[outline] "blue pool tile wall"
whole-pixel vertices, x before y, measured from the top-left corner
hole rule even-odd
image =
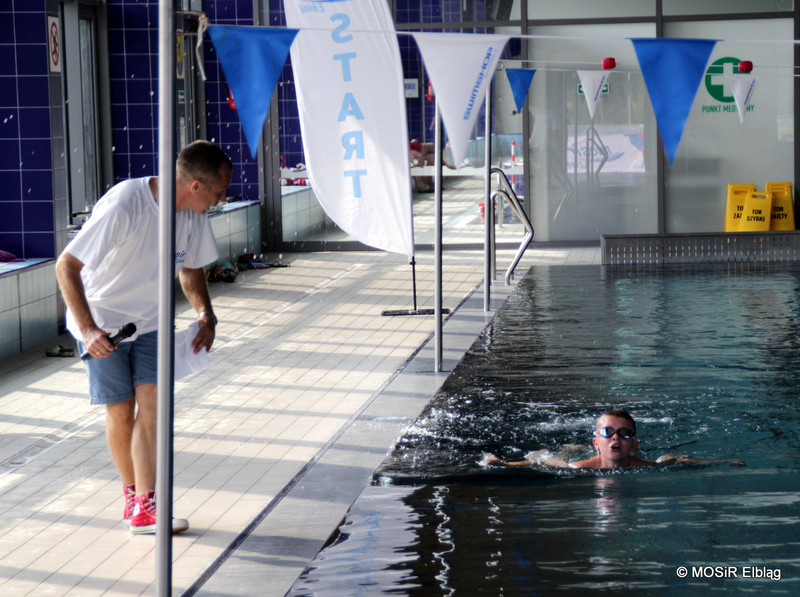
[[[305,162],[300,125],[299,114],[296,98],[296,91],[291,63],[287,63],[284,67],[278,86],[278,97],[280,132],[281,164],[289,169]]]
[[[59,3],[54,0],[0,0],[0,214],[0,249],[27,259],[56,257],[67,241],[68,222],[66,160],[68,149],[64,131],[63,74],[49,72],[47,15],[58,15]],[[107,0],[110,78],[112,159],[113,181],[158,173],[158,0]],[[205,43],[208,79],[206,83],[208,137],[224,148],[234,162],[234,176],[228,195],[241,199],[259,199],[257,162],[249,155],[236,112],[229,107],[222,73],[211,44]],[[234,0],[208,0],[205,10],[211,21],[220,24],[253,25],[253,3]]]
[[[109,0],[109,32],[112,112],[113,118],[112,131],[115,180],[157,173],[158,155],[158,2],[154,0]],[[244,200],[258,199],[258,176],[257,161],[251,157],[235,111],[229,106],[224,78],[212,44],[206,35],[203,46],[205,58],[207,136],[226,151],[234,163],[234,176],[227,195]],[[221,25],[253,25],[253,3],[234,0],[208,0],[204,9],[211,23]]]
[[[115,181],[157,173],[158,122],[158,4],[131,0],[110,0],[108,7],[110,83],[110,94],[112,106],[112,130],[113,168]]]
[[[494,4],[483,0],[408,0],[403,2],[397,2],[395,9],[395,20],[396,24],[419,23],[440,23],[447,22],[480,21],[487,19],[487,6]]]
[[[0,215],[0,249],[24,258],[51,257],[55,250],[55,225],[53,201],[50,120],[50,99],[48,78],[47,25],[44,0],[0,0]]]

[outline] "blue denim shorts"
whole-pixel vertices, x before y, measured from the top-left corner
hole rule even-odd
[[[155,384],[157,380],[157,330],[141,335],[133,342],[121,342],[109,357],[86,359],[85,363],[89,381],[91,404],[110,404],[127,400],[134,397],[134,387],[143,384]],[[78,340],[78,347],[81,354],[85,351],[85,346]]]

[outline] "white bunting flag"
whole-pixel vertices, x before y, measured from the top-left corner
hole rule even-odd
[[[339,227],[358,240],[370,246],[410,256],[414,254],[406,104],[399,46],[387,2],[284,0],[287,25],[301,30],[290,48],[308,176],[316,196],[326,212]]]
[[[608,73],[603,71],[591,70],[578,70],[577,73],[581,83],[583,94],[586,100],[590,116],[593,120],[598,101],[608,78]]]
[[[439,105],[443,122],[450,140],[455,166],[460,167],[463,163],[477,116],[484,101],[487,87],[491,81],[499,59],[510,36],[485,34],[413,33],[414,37],[419,48]]]
[[[757,81],[757,76],[750,74],[737,74],[735,75],[727,75],[728,81],[732,89],[740,122],[743,123],[744,115],[748,106],[751,102],[754,89]]]

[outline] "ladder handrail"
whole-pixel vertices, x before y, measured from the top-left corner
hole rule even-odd
[[[513,194],[516,199],[516,194],[513,187],[509,181],[505,171],[498,167],[492,167],[489,174],[496,174],[500,175],[499,180],[505,188],[505,190],[509,195]]]
[[[501,169],[496,167],[491,169],[491,174],[500,174],[500,180],[505,188],[504,190],[494,192],[502,192],[504,196],[508,198],[509,202],[526,229],[531,233],[533,233],[533,227],[518,198],[504,171]]]
[[[516,195],[512,191],[510,195],[506,190],[499,190],[493,191],[489,205],[493,207],[496,197],[501,196],[506,198],[523,224],[526,232],[514,258],[505,273],[505,284],[509,285],[515,269],[533,238],[534,232],[531,222],[525,213]]]
[[[515,212],[520,219],[527,231],[533,234],[533,227],[518,198],[504,171],[499,168],[495,167],[491,169],[491,174],[500,174],[500,180],[504,187],[503,193],[509,200]]]

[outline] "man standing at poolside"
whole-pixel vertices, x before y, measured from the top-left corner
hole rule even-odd
[[[145,177],[121,182],[108,191],[98,202],[90,217],[76,236],[66,247],[56,263],[56,276],[67,307],[67,328],[77,340],[79,349],[94,358],[85,360],[89,379],[91,403],[106,405],[106,434],[111,456],[123,482],[125,503],[123,518],[134,534],[155,533],[157,329],[158,309],[158,178]],[[211,349],[215,336],[216,318],[213,313],[203,268],[218,258],[216,243],[205,212],[224,198],[231,181],[232,161],[220,148],[208,141],[196,141],[183,149],[177,159],[175,189],[175,267],[184,293],[198,314],[199,330],[192,342],[194,352]],[[135,323],[138,332],[129,340],[116,345],[108,337],[129,322]],[[174,519],[173,530],[178,533],[188,528],[188,521]]]
[[[481,465],[529,466],[540,465],[564,468],[587,469],[608,469],[638,467],[647,467],[670,464],[702,464],[721,463],[742,466],[744,462],[737,460],[708,461],[691,459],[687,457],[667,454],[660,457],[655,461],[641,459],[634,454],[639,445],[636,435],[636,424],[633,418],[627,411],[620,409],[612,409],[603,413],[597,421],[592,442],[597,454],[589,459],[569,462],[553,457],[545,450],[534,453],[538,458],[519,461],[503,461],[493,455],[488,455],[481,461]]]

